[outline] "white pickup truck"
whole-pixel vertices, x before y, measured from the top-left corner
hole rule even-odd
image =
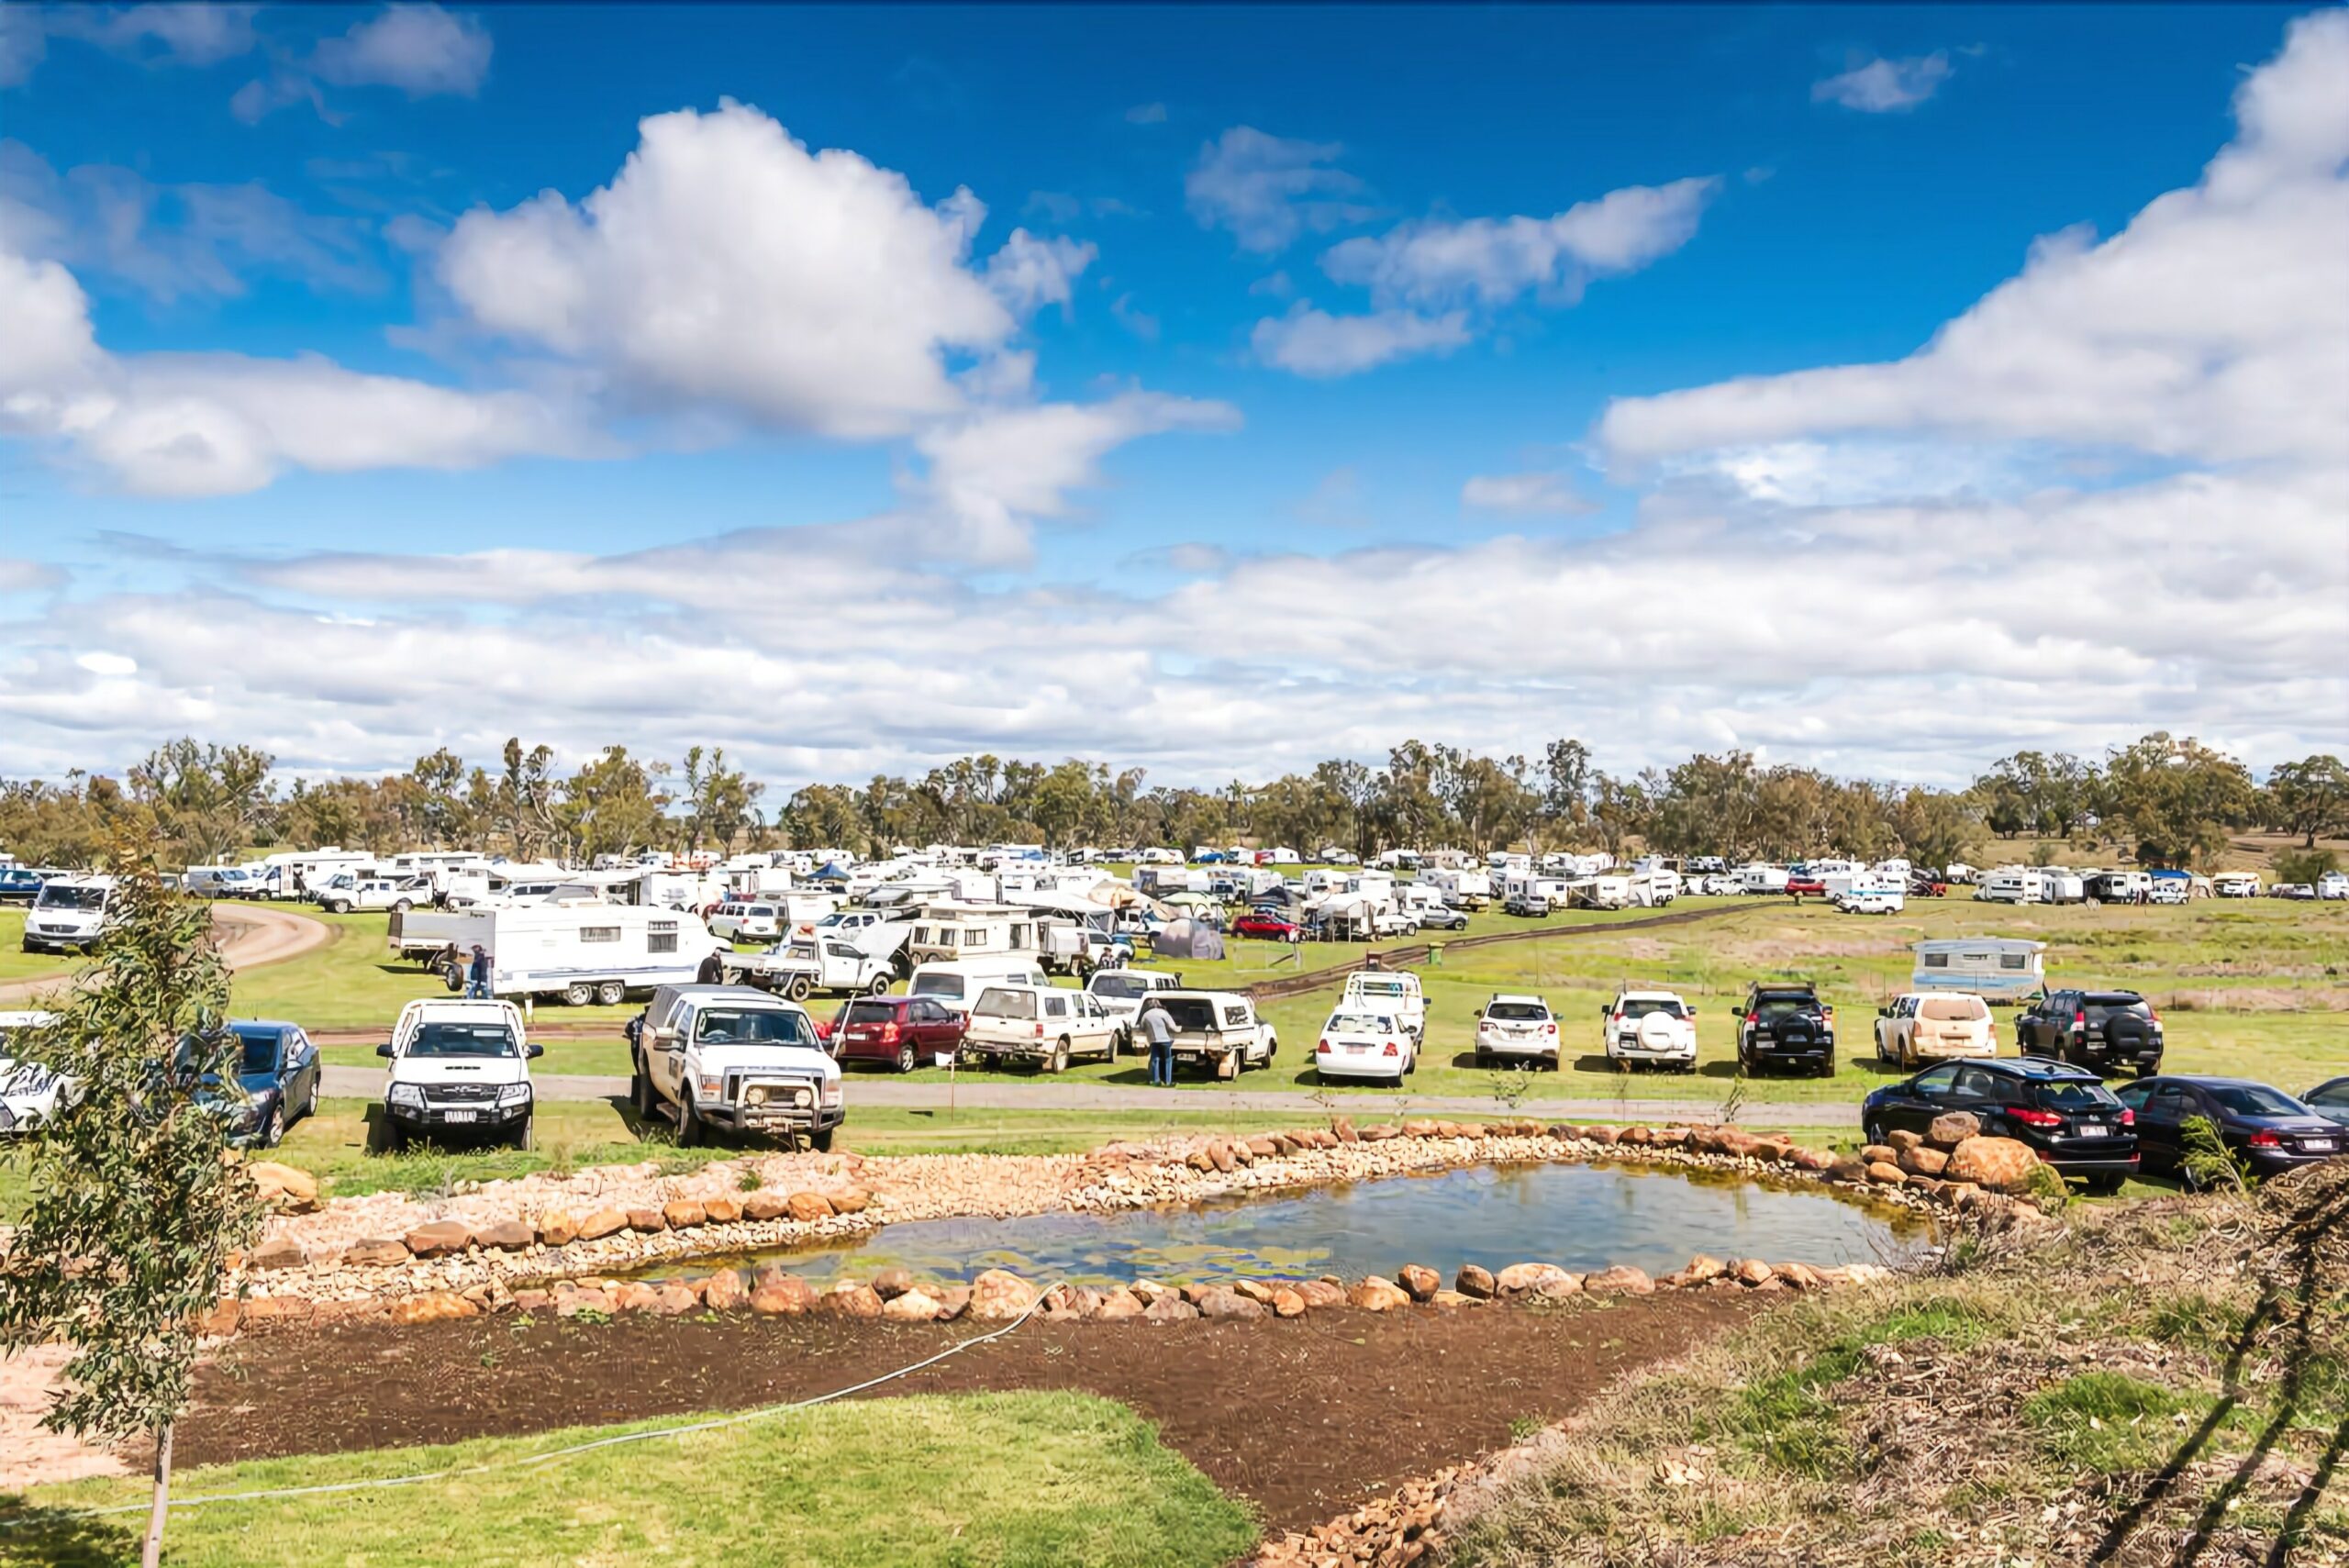
[[[1424,1039],[1426,1006],[1419,976],[1407,972],[1364,971],[1348,976],[1341,1005],[1344,1010],[1389,1017],[1416,1042]]]
[[[1098,1056],[1114,1063],[1124,1027],[1090,994],[1059,987],[1006,983],[985,986],[971,1009],[960,1049],[966,1059],[998,1066],[1008,1060],[1025,1060],[1054,1074],[1064,1071],[1074,1055]]]
[[[811,1018],[801,1006],[746,986],[686,984],[660,986],[645,1010],[627,1027],[631,1056],[631,1098],[640,1120],[669,1120],[682,1146],[699,1144],[711,1129],[777,1136],[795,1146],[802,1137],[818,1151],[828,1151],[846,1113],[841,1068],[823,1049]]]
[[[492,1139],[529,1151],[533,1140],[534,1098],[528,1062],[543,1053],[543,1047],[527,1042],[521,1011],[511,1001],[420,999],[405,1005],[389,1040],[376,1049],[391,1063],[382,1116],[371,1134],[372,1151],[398,1152],[412,1140]]]
[[[1151,995],[1184,988],[1181,974],[1147,969],[1119,968],[1097,970],[1088,977],[1085,989],[1118,1021],[1122,1031],[1121,1049],[1131,1049],[1134,1043],[1133,1026],[1144,1001]]]
[[[1173,1054],[1177,1067],[1187,1064],[1208,1067],[1218,1079],[1231,1079],[1252,1067],[1270,1065],[1278,1045],[1275,1030],[1257,1017],[1251,998],[1238,994],[1205,991],[1169,991],[1158,993],[1152,1000],[1166,1011],[1174,1026]]]
[[[801,1002],[815,993],[880,995],[887,992],[897,974],[891,956],[872,953],[840,937],[820,936],[817,939],[795,940],[761,953],[720,952],[717,959],[724,981],[729,984],[747,983]]]
[[[429,876],[402,878],[358,878],[346,873],[335,877],[315,894],[315,901],[329,912],[340,914],[375,909],[406,911],[418,905],[431,906],[436,892]]]

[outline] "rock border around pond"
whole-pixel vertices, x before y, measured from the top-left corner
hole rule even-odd
[[[1072,1162],[1073,1183],[1052,1201],[1026,1208],[1111,1212],[1473,1164],[1603,1160],[1718,1171],[1861,1190],[1868,1198],[1920,1210],[1942,1208],[1975,1213],[1994,1228],[2039,1218],[2035,1207],[1958,1177],[1978,1170],[2008,1186],[2027,1186],[2032,1168],[1985,1144],[2030,1151],[1943,1118],[1925,1137],[1854,1157],[1798,1147],[1786,1134],[1757,1135],[1731,1126],[1546,1126],[1529,1120],[1473,1124],[1416,1118],[1359,1129],[1341,1116],[1327,1129],[1292,1129],[1244,1139],[1178,1139],[1150,1145],[1114,1145]],[[662,1262],[857,1235],[890,1221],[958,1212],[851,1184],[823,1192],[768,1190],[583,1213],[554,1208],[487,1224],[440,1219],[393,1236],[315,1250],[281,1236],[250,1257],[244,1300],[222,1303],[206,1326],[217,1334],[275,1320],[328,1320],[388,1313],[409,1297],[453,1298],[473,1306],[575,1279],[602,1279]],[[407,1307],[403,1320],[451,1308]],[[983,1162],[1002,1156],[941,1157]],[[868,1174],[887,1162],[862,1162]]]

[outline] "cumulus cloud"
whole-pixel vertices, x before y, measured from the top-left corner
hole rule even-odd
[[[1236,126],[1203,146],[1184,183],[1188,208],[1202,227],[1230,230],[1242,250],[1269,253],[1286,248],[1307,228],[1321,231],[1371,216],[1372,209],[1348,199],[1363,190],[1361,181],[1332,164],[1343,150],[1339,143],[1319,143],[1269,135],[1250,126]]]
[[[1139,125],[1150,125],[1164,123],[1167,118],[1166,106],[1160,102],[1152,102],[1132,106],[1126,111],[1124,117],[1130,123]]]
[[[1595,504],[1576,494],[1564,474],[1553,472],[1533,472],[1473,476],[1463,484],[1462,504],[1472,509],[1521,517],[1554,517],[1584,514],[1596,509]]]
[[[473,394],[402,378],[358,373],[315,357],[264,359],[235,354],[113,354],[96,344],[83,291],[60,264],[0,251],[0,432],[35,439],[133,494],[213,496],[259,488],[290,467],[338,473],[385,466],[472,467],[523,453],[580,453],[592,444],[541,400],[518,393]]]
[[[1098,256],[1094,243],[1074,241],[1063,237],[1041,239],[1022,228],[1014,229],[1003,247],[988,261],[985,273],[986,284],[1014,314],[1024,318],[1048,303],[1066,307],[1071,303],[1073,281]]]
[[[1285,316],[1259,321],[1250,339],[1257,357],[1264,362],[1309,378],[1333,378],[1355,373],[1398,359],[1425,354],[1446,354],[1470,341],[1466,314],[1456,310],[1431,318],[1408,310],[1386,310],[1353,316],[1331,315],[1301,302]]]
[[[0,557],[0,594],[27,592],[59,586],[66,581],[65,573],[52,565],[18,559]]]
[[[2237,134],[2192,187],[2158,196],[2109,240],[2075,230],[2041,241],[2023,268],[1904,360],[1749,378],[1609,406],[1598,428],[1607,448],[1625,461],[1853,433],[1928,432],[1967,439],[2112,446],[2181,461],[2322,460],[2349,458],[2349,290],[2342,287],[2341,258],[2349,254],[2349,15],[2329,11],[2293,23],[2282,55],[2247,78],[2236,95]]]
[[[1954,72],[1946,51],[1937,51],[1930,55],[1900,59],[1873,58],[1836,75],[1814,83],[1811,93],[1813,102],[1832,103],[1862,113],[1886,113],[1910,109],[1931,98]]]
[[[1331,248],[1321,260],[1324,272],[1338,283],[1368,286],[1378,303],[1428,308],[1471,304],[1490,307],[1505,305],[1535,289],[1555,303],[1573,304],[1591,276],[1629,272],[1682,247],[1695,235],[1703,208],[1720,186],[1717,178],[1687,178],[1658,187],[1626,187],[1544,218],[1526,217],[1408,222],[1380,236],[1351,239]]]
[[[686,110],[644,119],[639,146],[612,182],[574,204],[551,190],[504,212],[479,207],[460,218],[438,258],[439,277],[476,326],[590,370],[641,400],[704,405],[772,426],[857,439],[896,434],[962,406],[944,361],[949,353],[986,355],[1002,348],[1019,327],[1018,306],[1066,296],[1066,281],[1092,256],[1089,248],[1017,236],[987,277],[967,266],[969,243],[985,210],[966,190],[930,206],[898,175],[845,150],[810,150],[762,112],[729,101],[711,115]]]
[[[46,55],[48,37],[82,40],[148,66],[206,67],[251,51],[260,40],[250,22],[259,6],[247,4],[149,4],[122,7],[64,5],[43,6],[21,4],[0,6],[0,87],[15,86],[28,79]]]

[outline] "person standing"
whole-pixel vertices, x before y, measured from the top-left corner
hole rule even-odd
[[[1165,1008],[1154,998],[1146,1003],[1140,1016],[1140,1022],[1149,1042],[1150,1081],[1152,1085],[1173,1086],[1174,1082],[1173,1048],[1174,1028]]]
[[[490,999],[492,965],[483,944],[475,943],[473,948],[467,973],[466,999]]]

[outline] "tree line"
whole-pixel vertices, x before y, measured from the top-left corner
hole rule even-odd
[[[1052,848],[1283,844],[1308,856],[1333,846],[1366,857],[1391,847],[1658,851],[1782,860],[1831,853],[1935,866],[1995,853],[1995,840],[2029,836],[2116,851],[2147,865],[2207,865],[2234,831],[2257,828],[2317,838],[2349,833],[2349,768],[2329,754],[2277,764],[2259,782],[2243,763],[2197,740],[2157,732],[2095,759],[2024,750],[2000,760],[1962,791],[1845,778],[1731,751],[1620,775],[1599,769],[1583,740],[1560,738],[1536,757],[1493,757],[1412,739],[1391,749],[1383,766],[1339,758],[1254,785],[1146,786],[1146,771],[1070,759],[1054,764],[976,754],[911,777],[878,773],[863,784],[809,784],[772,807],[768,788],[729,762],[723,748],[693,747],[674,764],[612,745],[567,773],[550,747],[508,740],[495,765],[470,764],[444,747],[384,777],[280,780],[270,754],[248,746],[173,740],[120,776],[72,773],[61,782],[0,780],[0,845],[30,863],[89,864],[118,828],[141,833],[184,864],[212,863],[277,846],[399,849],[455,846],[572,862],[640,851],[827,846],[874,855],[898,844],[1038,842]]]

